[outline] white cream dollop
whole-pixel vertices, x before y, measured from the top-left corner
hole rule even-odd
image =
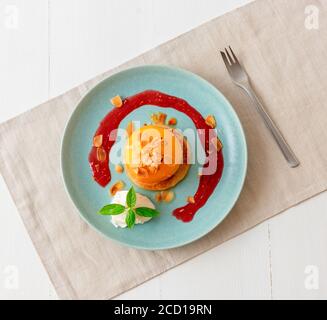
[[[136,208],[139,207],[147,207],[153,209],[155,209],[155,207],[151,200],[142,194],[136,193]],[[117,227],[126,228],[127,226],[126,222],[125,221],[126,217],[126,213],[124,211],[124,213],[117,215],[111,217],[111,221],[114,226]],[[113,198],[111,203],[114,204],[118,204],[126,206],[126,199],[128,191],[118,191]],[[136,224],[142,224],[149,221],[152,218],[146,217],[141,217],[143,216],[136,215],[135,225]]]

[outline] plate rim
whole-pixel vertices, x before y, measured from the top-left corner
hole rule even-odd
[[[89,226],[99,234],[103,235],[107,239],[126,247],[150,251],[157,251],[178,248],[194,242],[202,238],[214,230],[219,225],[220,225],[229,214],[235,205],[243,189],[248,169],[248,148],[245,134],[243,126],[233,106],[221,91],[210,82],[199,75],[186,69],[174,66],[162,64],[148,64],[124,69],[120,71],[114,72],[95,84],[82,95],[69,115],[64,128],[60,146],[60,167],[61,175],[64,185],[65,190],[70,200],[78,211],[79,215],[83,220]],[[217,92],[233,114],[234,117],[240,130],[240,135],[244,149],[243,155],[244,157],[244,164],[241,178],[241,182],[237,191],[231,202],[230,206],[226,209],[226,213],[206,230],[190,240],[183,241],[176,245],[170,245],[158,247],[152,247],[139,245],[135,245],[123,242],[113,238],[101,230],[97,228],[86,218],[78,204],[74,199],[68,187],[67,179],[64,168],[64,145],[67,138],[69,127],[73,119],[74,114],[76,113],[84,99],[100,85],[112,77],[126,73],[131,71],[135,71],[143,69],[152,69],[155,68],[179,72],[198,81],[202,82],[212,89]]]

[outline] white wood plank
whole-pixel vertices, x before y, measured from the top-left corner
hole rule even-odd
[[[106,19],[104,9],[105,1],[101,0],[96,1],[64,0],[49,1],[51,15],[49,20],[50,32],[49,46],[50,48],[50,92],[51,96],[55,96],[88,79],[103,71],[104,59],[104,42],[107,41],[104,36],[105,20]]]
[[[0,123],[48,99],[48,2],[43,0],[32,0],[26,1],[22,0],[10,1],[0,1],[0,85],[1,89],[0,94]],[[0,299],[42,299],[55,295],[54,290],[25,229],[2,178],[0,176],[0,211],[1,215],[0,232]]]
[[[238,0],[226,1],[207,0],[205,5],[200,0],[158,0],[154,1],[150,0],[99,0],[95,1],[89,0],[49,0],[51,13],[50,24],[50,86],[51,96],[55,96],[84,81],[96,75],[122,63],[163,42],[195,27],[200,24],[236,7],[251,2],[251,0]]]
[[[136,298],[149,299],[262,299],[270,299],[271,295],[270,280],[270,264],[268,234],[268,224],[265,223],[240,236],[217,247],[167,272],[139,287],[127,292],[119,297],[119,299],[132,299]]]
[[[268,242],[267,231],[267,225],[264,224],[204,254],[200,257],[180,266],[177,270],[165,273],[161,277],[161,290],[163,299],[270,299],[269,260]]]
[[[327,297],[327,233],[327,194],[326,192],[287,211],[287,214],[283,214],[276,217],[269,222],[270,229],[272,264],[272,294],[274,299],[326,299]],[[319,273],[319,278],[318,280],[319,288],[315,288],[310,281],[315,272],[310,266],[316,267]],[[306,282],[309,282],[309,287],[306,287]]]
[[[175,37],[178,35],[188,31],[212,19],[225,13],[252,2],[254,0],[230,0],[226,1],[208,0],[203,1],[195,0],[181,0],[177,1],[173,0],[161,0],[159,1],[153,1],[153,36],[154,34],[153,44],[157,45]]]
[[[50,65],[51,95],[55,96],[84,81],[139,54],[148,47],[150,38],[148,34],[152,32],[150,16],[146,14],[152,3],[147,0],[130,1],[126,0],[99,0],[95,2],[91,0],[50,0],[51,17],[50,22],[51,37],[50,46],[51,61]]]
[[[1,86],[0,101],[1,105],[0,112],[0,122],[4,121],[48,99],[48,6],[47,1],[41,0],[31,0],[27,1],[21,0],[13,1],[5,0],[0,2],[0,88]]]

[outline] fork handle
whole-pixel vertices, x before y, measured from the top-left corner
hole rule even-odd
[[[265,124],[271,133],[287,161],[292,168],[298,167],[301,164],[287,143],[284,137],[271,118],[260,101],[250,84],[245,84],[241,86],[249,96],[252,100],[258,112],[264,121]]]

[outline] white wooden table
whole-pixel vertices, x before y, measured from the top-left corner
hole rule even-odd
[[[0,5],[0,122],[4,121],[83,82],[88,79],[121,63],[206,21],[251,1],[246,0],[57,0],[1,0]],[[118,297],[128,299],[175,298],[242,299],[327,298],[327,193],[323,193],[275,218],[220,246]],[[4,182],[0,176],[0,299],[57,299],[56,294],[25,229]]]

